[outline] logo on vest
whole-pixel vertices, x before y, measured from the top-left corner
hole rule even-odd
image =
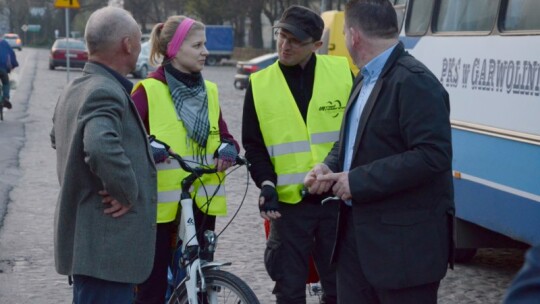
[[[189,218],[187,221],[187,225],[190,226],[196,225],[195,224],[194,220],[193,218]]]
[[[326,103],[327,105],[320,106],[319,109],[320,112],[324,112],[329,114],[330,115],[334,118],[338,116],[340,114],[344,112],[345,106],[342,106],[342,104],[340,100],[337,100],[333,101],[327,101]]]

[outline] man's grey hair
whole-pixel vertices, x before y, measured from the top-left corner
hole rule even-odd
[[[125,37],[134,35],[136,31],[140,31],[136,22],[130,13],[124,9],[108,6],[103,8],[99,9],[92,13],[87,22],[85,30],[85,40],[90,54],[94,54],[109,49],[110,47],[114,47]]]

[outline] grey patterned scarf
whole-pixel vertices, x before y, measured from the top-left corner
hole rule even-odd
[[[191,87],[186,86],[183,82],[179,81],[165,69],[165,76],[179,120],[183,122],[189,137],[197,143],[201,148],[205,149],[209,133],[208,104],[208,99],[206,90],[202,76],[200,79],[199,84]]]

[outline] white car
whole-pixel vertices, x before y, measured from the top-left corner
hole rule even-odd
[[[13,33],[6,33],[3,37],[4,40],[6,40],[12,49],[16,49],[20,51],[22,50],[22,41],[18,35]]]

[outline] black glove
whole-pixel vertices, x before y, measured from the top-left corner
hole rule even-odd
[[[259,208],[261,212],[263,211],[267,212],[268,211],[279,211],[279,207],[278,196],[277,192],[275,188],[269,185],[264,185],[261,189],[260,196],[258,197],[263,197],[264,199],[264,204],[262,205],[259,204]]]
[[[159,163],[164,162],[169,156],[168,150],[171,148],[165,143],[158,140],[152,135],[150,136],[149,137],[149,141],[152,151],[154,161],[156,164]]]

